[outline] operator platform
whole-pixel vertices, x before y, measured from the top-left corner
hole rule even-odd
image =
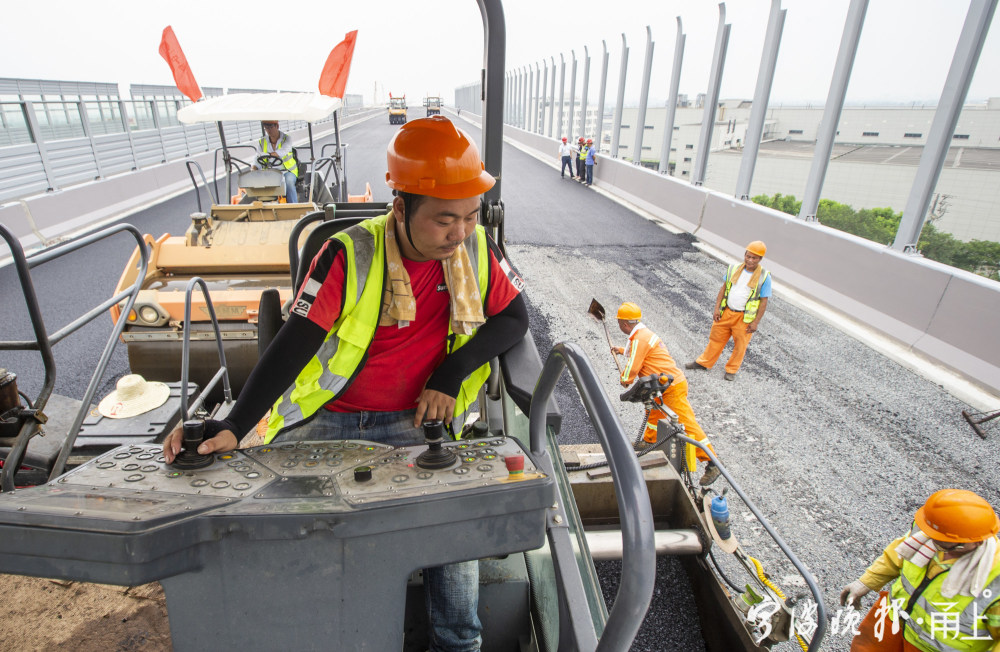
[[[119,446],[46,485],[0,494],[0,572],[126,585],[159,580],[165,590],[174,649],[231,649],[305,649],[402,650],[406,582],[411,573],[422,568],[534,549],[544,542],[546,515],[556,496],[553,478],[542,472],[517,440],[503,436],[444,442],[429,436],[425,444],[396,447],[360,440],[299,442],[262,446],[192,459],[182,453],[172,466],[166,464],[159,444]]]

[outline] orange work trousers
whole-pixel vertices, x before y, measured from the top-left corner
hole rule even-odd
[[[680,383],[671,384],[664,390],[662,398],[664,404],[677,415],[680,422],[685,428],[685,435],[699,441],[707,441],[707,436],[696,420],[694,412],[687,398],[688,384],[686,380]],[[657,442],[657,424],[660,419],[667,419],[666,413],[655,407],[649,413],[644,434],[644,440],[652,445]],[[696,449],[696,455],[699,460],[709,461],[708,456],[700,449]],[[709,443],[708,445],[714,454],[714,450]]]
[[[858,627],[859,634],[854,637],[849,652],[920,652],[920,650],[909,642],[905,640],[901,629],[895,633],[892,632],[892,623],[887,615],[881,615],[882,622],[882,630],[881,637],[876,636],[875,627],[880,617],[878,613],[880,605],[883,600],[889,601],[889,591],[883,590]]]
[[[711,368],[717,362],[730,338],[734,341],[732,352],[725,366],[725,372],[736,374],[741,365],[750,341],[752,337],[752,333],[747,332],[747,325],[743,320],[744,312],[736,312],[726,308],[723,312],[719,321],[713,323],[709,337],[709,342],[702,354],[695,360],[698,364],[706,368]]]

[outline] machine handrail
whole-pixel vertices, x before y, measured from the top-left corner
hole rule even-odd
[[[337,201],[344,202],[348,201],[348,184],[346,158],[346,154],[349,144],[345,143],[339,143],[338,152],[331,158],[339,160],[339,165],[334,166],[335,170],[339,169],[338,182],[338,192],[340,196]],[[338,143],[327,143],[321,147],[320,153],[323,158],[327,149],[329,147],[338,147]]]
[[[213,187],[209,185],[205,176],[202,168],[197,161],[190,160],[186,162],[187,170],[194,186],[196,195],[197,209],[199,213],[204,212],[202,205],[200,188],[195,178],[192,166],[196,167],[202,180],[202,185],[207,189],[214,204],[219,203],[216,191]]]
[[[673,437],[683,442],[695,446],[707,455],[711,462],[715,464],[733,489],[758,520],[766,531],[797,570],[806,582],[817,605],[817,628],[812,637],[807,652],[819,651],[821,642],[825,635],[827,622],[825,606],[822,595],[814,578],[788,546],[721,463],[710,448],[700,441],[685,436],[676,429],[666,436],[666,441]],[[792,632],[793,637],[797,632]]]
[[[82,400],[81,405],[49,474],[50,481],[62,473],[80,428],[123,330],[141,287],[148,266],[149,254],[142,235],[137,228],[129,224],[118,224],[62,242],[26,257],[19,242],[4,226],[0,224],[0,235],[6,242],[11,252],[36,338],[36,342],[0,341],[0,350],[39,350],[42,356],[45,375],[42,388],[33,404],[34,410],[42,411],[51,395],[55,384],[55,363],[51,346],[96,318],[109,308],[125,300],[125,305],[119,315]],[[95,307],[51,335],[45,327],[30,274],[32,268],[78,250],[88,245],[121,232],[127,232],[135,238],[140,254],[139,271],[135,282],[125,290]],[[21,464],[30,439],[34,435],[38,424],[34,419],[28,419],[20,430],[0,472],[0,491],[10,491],[15,488],[14,477]]]
[[[573,622],[560,624],[560,649],[627,651],[642,623],[653,593],[656,560],[653,516],[647,488],[637,459],[616,413],[598,379],[590,360],[579,346],[573,343],[563,342],[555,345],[545,363],[537,381],[529,415],[530,450],[549,473],[554,473],[552,461],[544,447],[547,405],[564,368],[568,367],[606,456],[613,481],[621,523],[623,550],[620,588],[599,641],[588,610],[586,620],[572,610],[560,610]],[[556,513],[549,521],[548,535],[562,600],[568,595],[583,595],[582,577],[576,563],[562,505],[568,497],[562,497]]]
[[[326,166],[330,166],[332,168],[337,185],[339,194],[341,185],[340,174],[337,168],[336,161],[331,157],[321,157],[307,163],[309,173],[318,176],[325,187],[329,174],[329,170],[323,171]],[[310,179],[310,194],[309,201],[312,202],[315,195],[314,188],[315,176]],[[338,198],[334,198],[335,202],[340,200]]]
[[[181,371],[181,414],[183,419],[191,418],[195,410],[202,405],[206,397],[217,384],[221,376],[223,383],[224,403],[229,404],[233,401],[225,355],[223,342],[215,310],[206,284],[202,278],[197,276],[190,279],[186,286]],[[214,331],[220,362],[220,368],[204,387],[199,398],[189,412],[187,400],[188,392],[190,348],[190,334],[192,294],[196,286],[200,288],[203,295]]]

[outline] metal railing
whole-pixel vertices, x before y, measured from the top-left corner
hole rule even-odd
[[[169,162],[181,160],[222,147],[215,123],[184,125],[177,121],[177,110],[190,103],[183,99],[155,98],[156,99],[28,100],[0,102],[0,202],[19,199],[36,194]],[[256,121],[225,123],[225,134],[228,145],[245,144],[260,136],[260,128]],[[307,127],[305,121],[283,121],[282,127],[287,133]],[[333,115],[314,124],[333,122]]]

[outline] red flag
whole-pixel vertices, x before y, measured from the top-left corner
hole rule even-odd
[[[167,26],[163,31],[159,53],[167,62],[171,70],[178,89],[194,103],[203,96],[171,26]]]
[[[332,50],[325,64],[319,80],[319,90],[321,94],[332,97],[343,98],[354,50],[357,34],[357,29],[345,34],[345,39]]]

